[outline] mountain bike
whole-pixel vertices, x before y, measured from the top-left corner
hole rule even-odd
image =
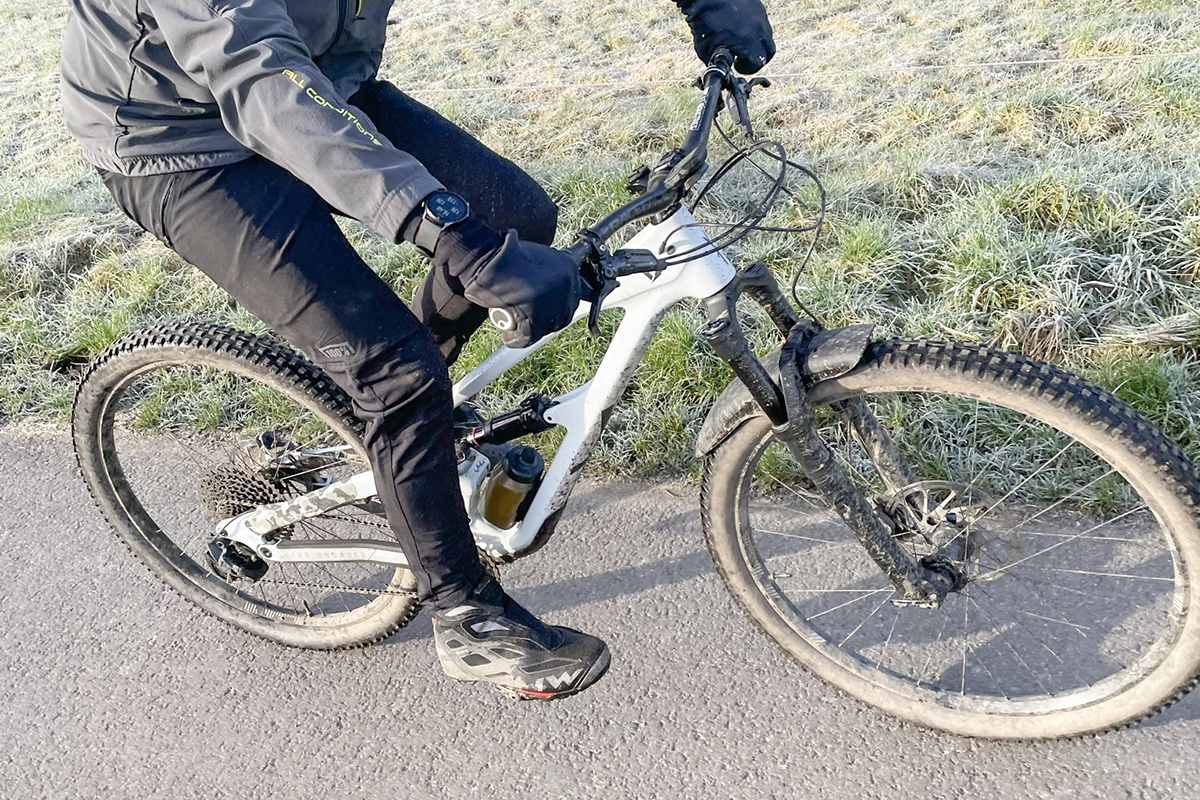
[[[710,237],[684,202],[697,191],[714,123],[725,108],[749,136],[748,97],[761,82],[738,78],[720,51],[698,82],[702,96],[685,142],[629,181],[635,199],[581,232],[571,247],[589,291],[575,318],[596,329],[601,309],[623,310],[592,379],[556,398],[534,395],[516,408],[485,418],[475,402],[490,384],[554,337],[520,350],[501,347],[455,384],[460,487],[482,557],[494,566],[530,554],[549,540],[582,471],[666,311],[696,301],[707,319],[699,334],[735,374],[697,432],[701,514],[708,549],[733,598],[775,642],[809,670],[851,695],[912,722],[972,737],[1039,738],[1077,735],[1128,726],[1170,705],[1194,686],[1200,666],[1200,541],[1196,511],[1200,480],[1184,453],[1128,405],[1054,365],[983,346],[924,340],[874,339],[869,324],[831,329],[797,312],[763,264],[734,268],[725,247],[763,216]],[[82,473],[98,506],[120,537],[161,579],[202,609],[246,631],[291,646],[328,649],[360,646],[387,637],[414,617],[418,604],[404,555],[389,533],[349,400],[319,369],[282,344],[215,324],[164,324],[128,335],[101,354],[81,381],[73,412],[73,437]],[[483,514],[481,499],[505,447],[554,426],[562,430],[561,441],[514,524],[500,528]],[[759,358],[747,339],[747,306],[777,332],[778,348]],[[754,144],[750,150],[782,171],[792,162],[774,146]],[[616,233],[638,219],[648,221],[623,247],[608,248]],[[502,308],[491,313],[499,328],[508,322]]]

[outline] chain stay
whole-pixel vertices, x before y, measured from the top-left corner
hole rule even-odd
[[[254,584],[267,584],[312,589],[318,589],[336,592],[343,592],[373,596],[399,596],[417,598],[418,594],[414,591],[402,590],[380,589],[375,590],[344,586],[275,579],[263,577]],[[498,564],[491,558],[480,551],[481,562],[490,576],[498,580],[499,576]],[[363,523],[371,526],[375,523]],[[385,523],[382,527],[387,527]]]

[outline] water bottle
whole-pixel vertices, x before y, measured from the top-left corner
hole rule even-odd
[[[540,481],[544,467],[543,459],[536,449],[526,445],[519,445],[509,450],[503,459],[493,470],[484,491],[482,507],[484,519],[501,529],[511,528],[518,521],[518,515],[523,513],[522,505]]]

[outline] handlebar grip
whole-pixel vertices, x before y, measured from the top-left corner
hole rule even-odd
[[[502,332],[506,332],[514,329],[516,325],[516,320],[512,313],[508,310],[503,308],[491,308],[488,314],[488,317],[493,326]]]
[[[507,332],[515,329],[518,321],[511,311],[505,308],[491,308],[488,313],[488,319],[495,328],[502,332]],[[582,268],[586,260],[591,254],[593,249],[590,243],[581,240],[563,250],[578,267]]]
[[[714,50],[708,62],[708,66],[717,68],[728,71],[732,66],[734,59],[732,52],[728,47],[722,46]]]
[[[564,249],[564,251],[578,266],[582,266],[587,256],[591,253],[592,247],[587,241],[580,240]]]

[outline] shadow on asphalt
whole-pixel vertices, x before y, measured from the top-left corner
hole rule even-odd
[[[622,567],[604,572],[545,583],[539,586],[524,587],[514,592],[518,601],[538,615],[565,610],[584,605],[634,595],[657,587],[681,583],[716,571],[708,552],[702,549],[685,555],[665,558],[639,565]],[[385,646],[430,639],[433,634],[426,615],[422,615],[380,644]],[[699,518],[697,510],[670,516],[647,525],[643,532],[651,533]],[[591,506],[582,498],[574,513],[566,515],[566,521],[585,513]],[[567,537],[572,532],[563,530],[556,535]],[[546,548],[554,548],[553,538]]]
[[[538,614],[563,611],[593,603],[610,601],[639,594],[660,587],[683,583],[716,572],[708,552],[701,546],[694,551],[635,565],[625,566],[593,574],[555,580],[535,586],[525,586],[514,592],[520,602]],[[1161,714],[1141,724],[1147,728],[1159,728],[1200,719],[1200,689],[1192,695]],[[569,526],[572,521],[586,525],[590,510],[605,503],[604,492],[591,491],[574,498],[564,521]],[[432,638],[427,614],[422,614],[414,622],[385,641],[384,645],[405,644]],[[690,510],[649,522],[640,532],[648,534],[697,523],[698,510]],[[565,538],[572,536],[575,531],[563,529],[558,535]],[[554,548],[553,540],[547,547]]]

